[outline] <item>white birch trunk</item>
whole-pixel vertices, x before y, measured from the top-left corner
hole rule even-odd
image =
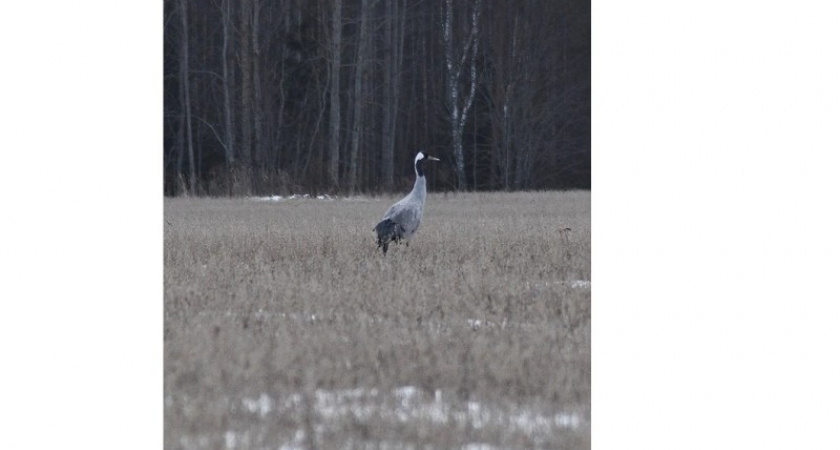
[[[467,185],[463,147],[463,131],[474,100],[477,82],[476,60],[478,43],[478,30],[481,5],[481,0],[477,0],[471,13],[470,30],[462,49],[456,56],[453,33],[453,0],[446,0],[445,6],[444,29],[444,42],[447,73],[447,104],[449,108],[449,119],[451,127],[452,146],[456,165],[457,186],[459,190],[465,190]],[[464,96],[460,89],[461,76],[466,65],[469,64],[470,73],[469,84],[469,92]]]

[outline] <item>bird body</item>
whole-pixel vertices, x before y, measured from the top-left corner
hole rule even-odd
[[[426,194],[426,180],[423,168],[423,163],[428,160],[433,161],[439,161],[438,159],[427,155],[420,151],[415,158],[415,167],[416,179],[412,191],[399,201],[391,206],[384,215],[381,222],[374,229],[377,234],[377,243],[385,255],[391,241],[398,244],[404,239],[407,245],[421,224]]]

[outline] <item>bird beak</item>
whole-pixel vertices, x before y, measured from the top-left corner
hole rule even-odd
[[[430,156],[427,156],[427,160],[428,159],[432,161],[440,161],[440,159]]]

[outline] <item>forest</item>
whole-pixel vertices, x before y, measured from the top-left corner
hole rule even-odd
[[[443,160],[429,172],[429,190],[444,191],[590,189],[590,1],[549,0],[164,0],[163,151],[165,195],[233,196],[301,193],[358,194],[409,190],[415,176],[411,164],[418,149]]]

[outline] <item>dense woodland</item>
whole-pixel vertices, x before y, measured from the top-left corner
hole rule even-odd
[[[382,192],[409,189],[414,177],[411,161],[420,148],[443,160],[428,171],[431,190],[500,190],[590,188],[590,1],[547,0],[164,0],[164,179],[166,195],[263,195],[267,194]]]

